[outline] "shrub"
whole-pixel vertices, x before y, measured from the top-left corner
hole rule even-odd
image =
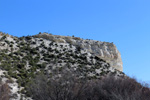
[[[29,86],[28,91],[31,97],[32,96],[34,100],[149,100],[150,96],[150,90],[149,88],[144,86],[139,83],[134,79],[127,77],[120,77],[110,76],[104,77],[100,79],[90,79],[92,80],[83,79],[81,80],[74,77],[73,78],[73,74],[66,74],[61,77],[62,78],[58,78],[52,79],[54,78],[49,78],[46,76],[42,75],[38,75]]]
[[[4,35],[1,39],[1,40],[5,40],[6,39],[6,35]]]
[[[8,83],[2,84],[1,82],[0,89],[0,100],[10,100],[10,89],[8,85],[6,84]]]

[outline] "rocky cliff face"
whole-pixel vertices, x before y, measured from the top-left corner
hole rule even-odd
[[[119,52],[117,48],[113,43],[105,42],[98,41],[87,39],[85,40],[78,37],[63,36],[55,35],[44,33],[40,34],[33,36],[39,38],[44,38],[50,40],[54,42],[63,43],[68,43],[78,47],[78,48],[82,48],[81,49],[91,53],[92,54],[104,60],[110,64],[110,66],[114,67],[115,68],[120,71],[123,71],[123,65],[120,52]]]

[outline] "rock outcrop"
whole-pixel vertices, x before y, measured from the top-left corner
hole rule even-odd
[[[96,56],[104,60],[110,64],[110,66],[114,67],[115,68],[120,71],[123,71],[123,65],[120,52],[119,52],[117,48],[113,43],[105,42],[98,41],[87,39],[85,40],[78,37],[62,36],[49,34],[47,33],[43,33],[41,34],[35,35],[34,37],[40,38],[44,38],[50,40],[54,42],[63,43],[68,43],[78,47],[79,48],[91,53]]]

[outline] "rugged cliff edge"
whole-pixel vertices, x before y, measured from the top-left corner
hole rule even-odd
[[[105,42],[98,41],[87,39],[85,40],[78,37],[63,36],[48,34],[49,33],[44,33],[40,34],[42,33],[39,34],[34,36],[34,37],[39,38],[44,38],[50,40],[54,42],[63,43],[68,43],[78,47],[86,51],[91,53],[96,56],[106,61],[107,62],[113,67],[120,71],[123,71],[123,65],[120,52],[119,52],[117,48],[113,43]]]

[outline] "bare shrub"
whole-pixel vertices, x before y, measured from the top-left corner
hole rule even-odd
[[[82,81],[82,84],[79,80],[74,78],[67,74],[68,75],[63,76],[60,78],[56,79],[50,78],[48,80],[47,76],[43,75],[38,75],[29,86],[28,91],[30,95],[31,96],[32,96],[34,100],[78,100],[80,99],[76,99],[80,97],[81,91],[84,84],[83,83],[85,81]]]
[[[90,86],[88,86],[88,90],[84,91],[86,98],[88,95],[89,100],[149,100],[150,96],[150,92],[149,88],[143,86],[134,79],[127,77],[117,77],[117,78],[113,76],[107,76],[109,77],[105,77],[100,80],[97,80],[93,82],[88,83]],[[93,87],[90,87],[91,85]],[[86,92],[89,91],[91,92]]]
[[[30,90],[30,93],[34,100],[149,100],[150,96],[150,89],[144,86],[139,83],[134,79],[127,77],[120,77],[110,76],[104,77],[101,79],[95,79],[91,80],[83,79],[78,79],[69,74],[65,74],[60,78],[55,79],[46,77],[45,75],[40,75],[35,78],[33,82],[28,89],[29,92]]]
[[[10,98],[10,89],[8,85],[7,84],[6,82],[5,84],[1,84],[0,87],[0,100],[9,100]]]

